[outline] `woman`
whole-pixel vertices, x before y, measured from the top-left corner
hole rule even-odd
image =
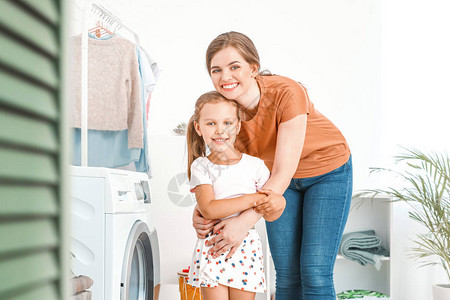
[[[275,194],[282,194],[285,198],[270,194],[253,210],[249,209],[239,216],[221,221],[205,220],[195,208],[193,221],[198,237],[202,238],[212,230],[220,233],[208,242],[214,245],[211,250],[216,257],[229,250],[227,257],[231,257],[249,229],[263,216],[266,220],[267,234],[276,272],[276,299],[317,299],[336,300],[333,281],[333,271],[335,260],[350,206],[352,191],[352,168],[350,151],[344,136],[328,119],[315,109],[302,85],[286,77],[258,73],[260,66],[258,52],[250,39],[242,33],[230,32],[220,35],[210,43],[206,55],[207,68],[216,90],[226,98],[235,100],[242,106],[241,129],[235,145],[240,151],[263,159],[271,172],[271,177],[264,186],[264,190],[270,190]]]

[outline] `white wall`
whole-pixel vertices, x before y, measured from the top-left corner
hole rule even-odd
[[[176,283],[176,272],[189,264],[194,235],[190,225],[191,207],[179,207],[168,199],[167,184],[178,172],[184,171],[182,138],[172,136],[172,130],[178,123],[188,120],[193,110],[193,104],[200,94],[213,88],[205,69],[204,54],[209,42],[220,33],[232,30],[244,32],[254,41],[260,53],[262,66],[277,74],[288,76],[302,82],[307,88],[311,99],[319,110],[327,116],[341,129],[351,147],[355,169],[355,190],[378,186],[384,181],[375,177],[368,177],[368,168],[374,166],[391,166],[391,157],[399,151],[397,144],[425,149],[449,149],[450,139],[446,138],[446,129],[450,129],[447,119],[449,92],[447,88],[449,79],[450,47],[447,29],[450,25],[446,0],[413,1],[399,0],[382,1],[370,0],[282,0],[277,2],[270,0],[231,0],[227,2],[206,0],[183,1],[179,0],[109,0],[100,2],[119,16],[125,24],[138,33],[143,47],[156,59],[163,71],[151,101],[149,129],[154,178],[152,184],[154,198],[159,201],[157,225],[160,235],[162,275],[163,283]],[[423,279],[424,269],[417,270],[411,261],[406,259],[401,263],[408,270],[415,270],[399,286],[407,286],[411,296],[396,299],[427,299],[416,296],[428,294],[429,284]],[[72,15],[72,34],[81,32],[80,12],[76,8]],[[404,220],[405,224],[395,224],[411,234],[409,220]],[[81,8],[83,0],[73,0]]]
[[[448,15],[450,3],[444,0],[433,0],[429,1],[419,0],[410,1],[402,0],[383,1],[382,18],[382,105],[381,124],[382,134],[382,156],[387,157],[398,152],[397,144],[415,147],[426,150],[450,150],[450,139],[446,137],[450,124],[448,114],[450,107],[450,92],[448,85],[450,78],[450,41],[448,33],[450,22]]]
[[[193,104],[200,94],[213,88],[205,69],[204,55],[209,42],[220,33],[231,30],[242,31],[252,38],[260,52],[262,68],[268,68],[274,73],[289,76],[305,84],[316,107],[331,119],[345,134],[353,151],[356,168],[356,186],[362,187],[367,184],[367,168],[378,160],[379,134],[375,125],[379,114],[380,16],[380,8],[376,1],[280,1],[275,6],[273,1],[229,1],[226,6],[205,0],[201,1],[178,1],[162,4],[155,3],[149,10],[152,17],[148,18],[149,29],[142,39],[148,39],[148,47],[160,63],[164,71],[154,96],[151,113],[150,132],[161,134],[170,134],[173,127],[180,122],[188,120],[193,110]]]
[[[402,151],[397,145],[413,147],[427,151],[448,151],[450,147],[450,140],[447,132],[450,128],[450,123],[448,118],[450,93],[448,88],[450,79],[450,40],[448,36],[450,3],[444,0],[425,1],[387,0],[382,2],[382,33],[381,76],[382,80],[381,115],[379,126],[381,133],[381,157],[385,166],[391,166],[393,162],[391,157]],[[420,263],[412,261],[408,255],[407,248],[414,246],[411,240],[417,233],[424,230],[408,218],[406,205],[401,205],[394,216],[397,221],[396,238],[398,242],[392,251],[398,254],[398,259],[394,265],[395,271],[401,277],[395,279],[394,299],[412,299],[416,300],[431,299],[431,283],[446,282],[442,271],[436,267],[419,268]]]

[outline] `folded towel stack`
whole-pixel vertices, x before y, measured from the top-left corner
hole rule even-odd
[[[93,280],[89,277],[81,275],[80,276],[74,277],[72,280],[72,287],[73,295],[72,300],[91,300],[92,296],[92,295],[91,291],[87,290],[88,289],[93,285]]]
[[[339,250],[339,253],[349,260],[355,261],[364,266],[369,263],[374,265],[377,270],[379,270],[381,266],[381,258],[384,256],[389,256],[389,252],[381,245],[381,239],[375,235],[375,231],[371,230],[366,231],[352,232],[343,235]]]

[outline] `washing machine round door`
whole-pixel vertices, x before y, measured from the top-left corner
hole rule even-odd
[[[154,279],[152,251],[150,240],[150,232],[147,225],[141,221],[137,221],[132,228],[129,235],[123,263],[121,287],[121,300],[152,300],[153,298]]]

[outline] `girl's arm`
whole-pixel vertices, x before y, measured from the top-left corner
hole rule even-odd
[[[214,194],[213,187],[208,184],[203,184],[195,187],[195,196],[197,201],[197,205],[200,212],[204,218],[212,220],[213,219],[225,218],[226,217],[245,210],[249,208],[253,207],[255,202],[262,199],[267,196],[265,194],[257,193],[245,195],[238,197],[226,199],[215,199]]]

